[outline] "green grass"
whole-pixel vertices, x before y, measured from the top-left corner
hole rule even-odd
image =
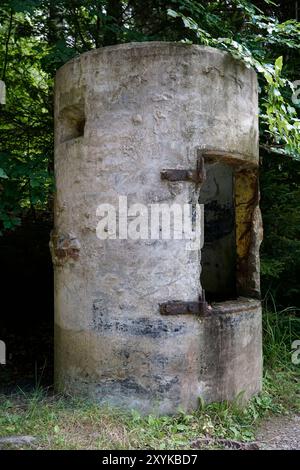
[[[266,365],[269,369],[276,369],[281,368],[286,369],[291,367],[291,347],[293,340],[300,340],[300,310],[292,307],[279,311],[277,311],[275,304],[271,297],[272,305],[272,309],[266,308],[263,317],[264,339],[264,358]]]
[[[0,436],[19,435],[32,435],[37,437],[37,447],[43,449],[190,449],[194,440],[202,437],[221,438],[243,441],[255,440],[255,432],[261,421],[269,416],[300,412],[300,366],[293,366],[291,362],[291,341],[300,337],[300,325],[299,320],[292,311],[275,312],[264,313],[264,339],[265,369],[262,393],[251,400],[246,406],[242,407],[238,398],[235,403],[226,403],[206,405],[200,402],[198,411],[190,414],[182,413],[175,417],[158,417],[152,416],[142,417],[137,412],[127,413],[115,409],[101,408],[86,401],[51,394],[38,387],[34,393],[26,394],[21,391],[16,395],[2,397],[0,401]]]
[[[186,449],[191,448],[193,441],[200,437],[221,438],[245,441],[255,440],[255,429],[262,419],[273,414],[280,414],[300,410],[299,396],[297,394],[299,387],[299,375],[282,373],[276,380],[268,372],[264,378],[264,391],[243,408],[237,403],[230,404],[226,403],[200,406],[198,411],[190,414],[182,413],[175,417],[159,417],[151,416],[143,417],[136,413],[127,414],[121,411],[98,407],[94,404],[81,400],[48,394],[43,390],[37,390],[32,394],[20,394],[1,399],[0,414],[0,435],[32,435],[38,437],[38,447],[44,449]]]

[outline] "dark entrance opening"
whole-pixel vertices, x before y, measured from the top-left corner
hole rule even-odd
[[[21,226],[12,231],[6,231],[0,238],[0,259],[2,276],[1,289],[1,305],[0,338],[6,345],[6,364],[0,365],[0,393],[9,393],[22,390],[29,391],[41,385],[46,386],[52,385],[53,381],[53,274],[51,258],[49,248],[49,237],[52,226],[52,216],[46,212],[40,215],[23,217]]]
[[[204,245],[202,251],[202,268],[201,283],[206,293],[206,297],[208,301],[222,301],[236,298],[236,245],[235,222],[234,183],[234,172],[231,166],[218,162],[205,163],[206,173],[206,179],[201,189],[200,196],[200,203],[204,205]]]

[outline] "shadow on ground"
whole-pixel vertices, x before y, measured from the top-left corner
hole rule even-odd
[[[28,218],[24,220],[21,227],[0,237],[0,261],[2,277],[1,296],[0,340],[4,341],[6,345],[6,365],[0,365],[0,393],[10,393],[20,388],[28,391],[37,385],[50,386],[53,381],[53,274],[50,254],[48,244],[52,224],[50,219],[44,216],[36,218]]]

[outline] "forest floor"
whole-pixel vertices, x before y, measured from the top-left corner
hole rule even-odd
[[[55,420],[56,424],[51,425],[51,417],[43,423],[37,421],[34,427],[30,429],[31,434],[22,434],[26,429],[20,429],[19,432],[0,437],[0,450],[24,450],[28,449],[39,450],[72,449],[103,449],[110,450],[117,449],[121,450],[136,449],[208,449],[215,450],[219,449],[242,450],[300,450],[300,415],[294,415],[274,417],[262,421],[257,430],[250,441],[241,441],[233,439],[213,437],[207,433],[196,439],[191,436],[185,436],[184,426],[180,427],[173,424],[173,431],[168,432],[151,429],[154,425],[145,421],[142,425],[137,423],[132,429],[128,429],[128,423],[124,426],[123,419],[118,424],[117,417],[113,418],[111,412],[104,413],[101,418],[92,419],[91,414],[87,411],[83,414],[63,413],[60,418],[58,413]],[[158,437],[154,434],[160,434],[160,443],[158,444]]]
[[[19,449],[52,450],[67,449],[123,450],[140,449],[160,450],[191,449],[223,449],[246,450],[285,449],[300,449],[300,402],[299,391],[300,377],[298,372],[278,372],[273,375],[265,373],[264,388],[261,394],[253,398],[245,408],[237,403],[226,403],[207,405],[201,404],[196,412],[189,414],[181,412],[176,416],[141,416],[137,412],[127,413],[120,410],[101,407],[89,402],[55,394],[51,389],[37,388],[30,392],[25,392],[20,389],[16,392],[0,395],[0,449]]]

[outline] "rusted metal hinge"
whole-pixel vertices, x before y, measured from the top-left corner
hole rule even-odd
[[[173,182],[185,181],[192,182],[199,184],[204,182],[206,178],[206,173],[204,163],[204,158],[198,151],[197,166],[196,170],[190,169],[163,169],[160,174],[162,180],[167,180]]]
[[[206,303],[204,292],[203,293],[203,297],[197,301],[192,302],[184,301],[171,301],[163,303],[159,305],[161,315],[176,315],[193,314],[199,316],[206,316],[209,312],[207,301]]]

